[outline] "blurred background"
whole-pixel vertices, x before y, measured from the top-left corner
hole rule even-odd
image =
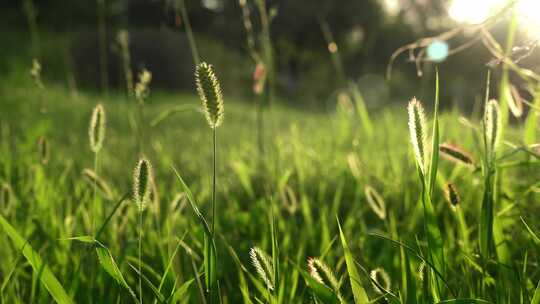
[[[325,109],[337,101],[337,91],[351,81],[359,87],[369,108],[377,108],[393,102],[404,102],[412,95],[429,95],[433,88],[433,64],[439,61],[443,90],[444,106],[455,105],[467,112],[483,93],[487,65],[494,63],[494,57],[484,46],[474,25],[497,13],[509,1],[495,0],[268,0],[86,0],[73,1],[51,0],[5,0],[0,3],[0,70],[4,79],[27,78],[34,57],[42,65],[42,76],[45,81],[68,86],[72,90],[93,90],[103,93],[125,90],[126,57],[122,50],[128,49],[128,65],[134,78],[144,67],[153,73],[152,90],[194,92],[193,64],[182,6],[187,13],[200,57],[215,66],[226,95],[248,100],[253,97],[253,79],[257,64],[257,54],[263,53],[266,46],[264,21],[266,17],[273,68],[273,93],[282,103],[310,109]],[[519,28],[513,45],[522,46],[528,52],[521,64],[535,71],[539,64],[536,47],[539,11],[535,0],[523,0],[517,5]],[[414,61],[422,55],[419,48],[412,52],[406,51],[397,56],[389,72],[391,55],[401,47],[422,38],[456,30],[460,32],[447,39],[431,41],[433,60]],[[502,12],[487,28],[496,40],[504,47],[512,13]],[[493,69],[495,83],[499,78],[500,69]],[[122,47],[122,34],[127,38],[127,48]],[[262,17],[259,4],[264,2],[265,10]],[[465,47],[454,55],[452,50],[461,46]]]

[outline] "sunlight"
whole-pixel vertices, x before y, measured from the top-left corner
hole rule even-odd
[[[448,12],[451,18],[459,22],[474,24],[480,23],[486,19],[492,14],[499,8],[506,3],[506,0],[476,0],[472,1],[468,0],[453,0],[448,8]]]
[[[481,23],[508,3],[508,0],[476,0],[472,1],[468,0],[453,0],[448,8],[448,12],[451,18],[459,22],[473,24]],[[519,23],[521,28],[531,36],[531,38],[540,38],[540,0],[520,0],[516,3],[516,7],[519,17]]]

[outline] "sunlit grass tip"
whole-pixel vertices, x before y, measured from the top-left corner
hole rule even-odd
[[[453,162],[458,164],[462,164],[468,166],[474,166],[474,161],[470,153],[459,147],[452,144],[444,143],[439,145],[439,151],[441,152],[441,156],[446,159]]]
[[[46,165],[49,161],[50,153],[50,149],[49,144],[47,140],[44,136],[40,136],[37,143],[38,147],[38,150],[41,164]]]
[[[426,172],[426,159],[427,159],[425,150],[427,146],[426,139],[427,141],[426,130],[427,132],[426,124],[425,113],[422,105],[420,101],[413,97],[410,101],[408,105],[408,122],[411,142],[413,147],[417,163],[420,170],[425,176]]]
[[[197,65],[195,74],[196,80],[197,91],[202,102],[205,114],[210,127],[214,129],[221,125],[223,120],[224,112],[223,98],[221,90],[220,84],[214,72],[213,66],[205,62],[203,62]]]
[[[383,221],[386,217],[386,205],[384,200],[380,194],[372,187],[367,185],[364,189],[364,191],[368,204],[376,215]]]
[[[487,147],[487,151],[489,155],[493,155],[497,148],[500,140],[500,135],[502,124],[500,109],[498,103],[495,99],[490,99],[487,103],[485,107],[484,120],[484,131]]]
[[[275,283],[273,267],[272,261],[270,256],[258,247],[252,247],[249,253],[252,263],[255,268],[257,273],[266,286],[270,290],[274,290]]]
[[[106,116],[104,108],[102,104],[97,104],[93,111],[90,122],[89,131],[90,146],[92,151],[97,154],[101,149],[103,145],[105,134]]]
[[[327,286],[331,288],[335,291],[339,293],[340,286],[339,282],[332,271],[324,262],[317,258],[311,257],[307,261],[307,265],[309,274],[318,282]]]
[[[150,198],[151,187],[152,173],[152,168],[150,163],[146,158],[141,158],[137,163],[134,171],[133,180],[133,190],[134,200],[138,207],[140,212],[145,209],[147,203]]]
[[[382,294],[386,293],[391,287],[391,282],[390,277],[386,271],[382,268],[378,267],[370,271],[370,279],[371,277],[373,287],[376,292]]]
[[[94,185],[95,184],[105,197],[107,199],[112,199],[113,195],[111,188],[106,181],[101,178],[96,172],[91,169],[87,168],[85,168],[82,173],[83,177],[92,185]]]
[[[449,182],[446,186],[445,191],[445,197],[448,202],[452,208],[453,209],[457,208],[460,202],[460,197],[454,184],[450,183]]]
[[[149,86],[152,79],[152,73],[145,68],[143,68],[138,77],[139,77],[139,81],[136,83],[135,88],[135,96],[139,102],[143,102],[145,98],[147,98],[149,94]]]

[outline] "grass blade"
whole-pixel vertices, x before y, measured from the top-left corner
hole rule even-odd
[[[40,272],[39,279],[44,286],[57,303],[74,303],[58,280],[46,264],[44,264],[40,256],[31,246],[9,223],[1,214],[0,217],[0,225],[17,248],[22,248],[22,253],[33,269],[36,273]]]
[[[137,297],[134,292],[127,283],[108,248],[99,243],[96,247],[96,253],[98,257],[99,262],[102,267],[118,284],[127,290],[135,302],[135,303],[139,303]]]
[[[354,302],[357,304],[367,304],[370,302],[366,292],[362,286],[358,270],[356,267],[355,262],[342,230],[339,219],[337,219],[338,226],[342,245],[344,252],[347,269],[354,298]]]

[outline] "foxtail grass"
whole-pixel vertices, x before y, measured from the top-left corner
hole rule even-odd
[[[216,188],[217,178],[216,174],[217,164],[217,128],[222,124],[224,113],[223,96],[222,96],[220,84],[214,72],[212,65],[203,62],[197,65],[195,73],[197,91],[199,95],[207,122],[212,131],[213,155],[212,168],[213,166],[212,183],[212,200],[211,211],[212,215],[211,228],[211,239],[215,240],[216,212]],[[206,281],[210,294],[210,303],[215,302],[218,297],[216,288],[218,284],[217,279],[215,266],[217,262],[215,247],[210,244],[210,239],[205,236],[205,257]]]
[[[439,151],[442,157],[454,163],[472,167],[474,166],[474,160],[469,152],[467,152],[463,149],[453,144],[444,143],[439,145]]]
[[[269,291],[273,291],[275,288],[275,280],[272,261],[271,257],[268,254],[258,247],[252,247],[249,252],[250,258],[253,265],[259,278],[264,282],[265,286]]]
[[[384,200],[380,194],[372,187],[367,185],[364,189],[364,191],[368,204],[374,213],[383,221],[386,217],[386,204]]]
[[[502,119],[500,110],[497,101],[493,99],[489,99],[486,95],[486,101],[483,122],[483,130],[485,157],[484,158],[484,193],[482,203],[480,227],[479,232],[480,248],[480,252],[486,260],[492,256],[494,248],[493,231],[495,191],[496,167],[496,153],[500,139],[500,133],[502,129]]]
[[[370,271],[370,279],[371,277],[373,287],[376,292],[380,294],[384,294],[388,291],[391,290],[391,282],[390,277],[386,271],[382,268],[378,267]]]
[[[98,104],[94,109],[91,116],[89,128],[89,139],[91,151],[94,153],[94,167],[93,171],[97,177],[98,176],[99,162],[99,154],[103,146],[104,141],[105,137],[106,123],[106,116],[104,108],[102,104]],[[93,204],[92,225],[92,234],[95,235],[96,223],[98,215],[97,192],[97,185],[98,187],[97,179],[94,179],[94,200]]]
[[[145,101],[148,98],[150,90],[150,85],[152,78],[152,73],[145,68],[143,68],[138,76],[138,81],[135,86],[134,91],[137,102],[138,112],[137,118],[138,118],[137,130],[138,136],[138,153],[140,154],[144,153],[143,149],[144,147],[146,124],[145,117],[144,113]]]
[[[341,284],[334,274],[328,265],[318,258],[314,258],[310,257],[307,262],[308,273],[318,282],[332,289],[341,303],[346,303],[340,291]]]
[[[143,212],[147,204],[150,199],[152,178],[153,179],[152,167],[149,161],[144,157],[139,159],[133,173],[133,199],[136,204],[138,209],[139,227],[138,252],[139,292],[139,299],[140,303],[143,303],[142,288],[142,248],[143,226]]]
[[[427,259],[435,269],[430,269],[428,281],[433,301],[440,301],[443,294],[443,280],[434,273],[439,272],[444,278],[445,270],[443,244],[441,232],[439,227],[432,200],[434,187],[437,174],[439,151],[439,124],[438,119],[439,97],[439,80],[437,71],[436,76],[435,101],[431,144],[431,153],[428,153],[427,142],[427,131],[423,106],[415,97],[409,102],[408,109],[410,138],[413,148],[416,160],[420,181],[422,188],[421,198],[424,212],[424,228],[426,232],[428,245],[427,254]]]

